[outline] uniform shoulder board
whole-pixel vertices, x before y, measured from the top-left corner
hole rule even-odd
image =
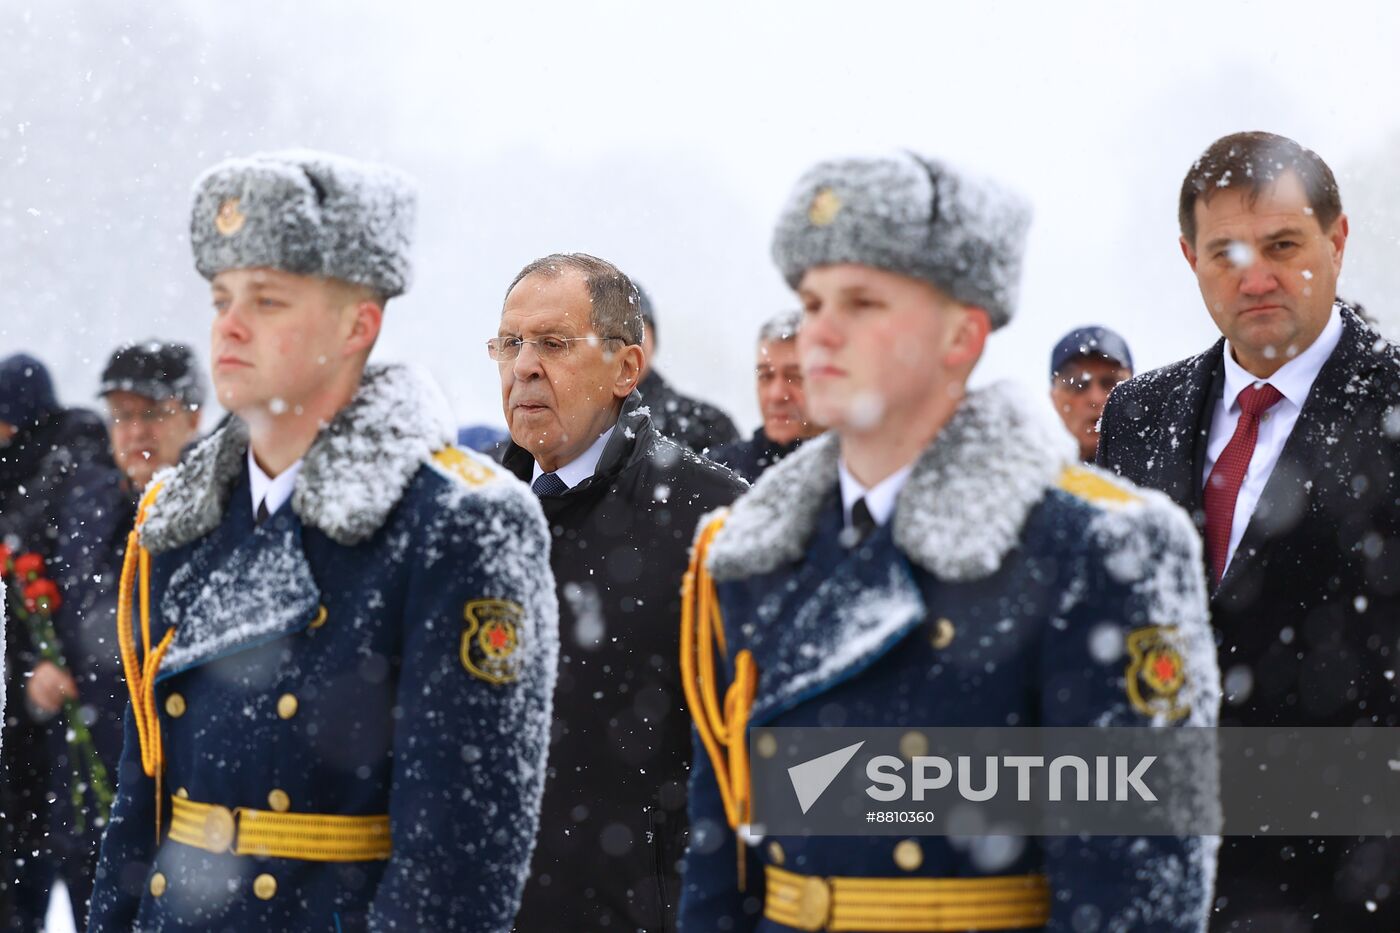
[[[1119,507],[1141,503],[1143,499],[1135,487],[1123,480],[1100,469],[1079,465],[1068,465],[1061,471],[1056,484],[1057,488],[1077,498],[1102,507]]]
[[[499,468],[484,462],[479,458],[455,446],[448,446],[434,453],[431,460],[439,471],[471,488],[483,487],[497,478]]]

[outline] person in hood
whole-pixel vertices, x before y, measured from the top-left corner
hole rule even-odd
[[[796,340],[802,316],[798,311],[783,312],[768,321],[760,328],[755,369],[758,401],[763,422],[751,438],[720,446],[706,454],[710,459],[727,466],[752,484],[768,468],[796,450],[804,441],[820,434],[823,429],[808,418],[802,372],[797,353]]]
[[[546,787],[536,850],[516,929],[522,933],[673,929],[684,826],[690,723],[684,709],[675,620],[693,525],[704,513],[732,501],[745,485],[728,471],[659,435],[636,388],[642,362],[643,323],[632,282],[612,264],[586,254],[544,256],[523,268],[508,289],[497,334],[487,345],[499,371],[504,412],[512,439],[503,457],[504,466],[535,489],[552,531],[551,565],[559,590],[562,646]]]
[[[367,363],[390,301],[409,287],[408,245],[416,200],[410,181],[391,169],[315,151],[266,153],[219,163],[197,181],[191,227],[196,267],[211,283],[213,383],[229,419],[145,492],[124,562],[116,627],[130,703],[112,818],[103,841],[89,924],[90,932],[432,930],[507,933],[528,869],[542,787],[557,644],[557,613],[543,516],[528,489],[488,461],[455,447],[444,401],[428,382],[402,366]]]
[[[1029,210],[1018,197],[935,159],[906,155],[821,162],[802,176],[782,213],[773,242],[774,259],[805,309],[797,344],[811,416],[832,429],[773,467],[731,509],[703,521],[687,586],[695,596],[682,620],[689,706],[697,726],[680,928],[686,933],[816,930],[1069,930],[1200,931],[1204,927],[1212,881],[1213,839],[1197,837],[949,836],[755,836],[746,745],[757,727],[1048,727],[1214,723],[1218,690],[1197,542],[1187,516],[1163,497],[1077,463],[1077,451],[1044,396],[1004,383],[970,391],[966,385],[991,332],[1012,318]],[[1094,632],[1120,648],[1096,652]]]
[[[0,360],[0,543],[13,554],[34,553],[51,560],[59,533],[58,508],[79,473],[89,467],[111,468],[106,431],[98,415],[83,408],[66,408],[59,403],[48,368],[32,355],[19,353]],[[49,809],[45,796],[52,764],[46,753],[42,725],[25,705],[25,684],[37,661],[29,633],[18,618],[8,617],[5,642],[6,700],[1,752],[0,805],[6,817],[0,821],[0,930],[37,931],[43,926],[47,904],[47,862],[33,855],[43,850]]]
[[[638,388],[658,433],[701,455],[707,455],[709,450],[739,440],[739,433],[729,416],[714,405],[681,393],[664,378],[654,363],[659,344],[655,306],[648,292],[635,284],[644,325],[642,373]]]

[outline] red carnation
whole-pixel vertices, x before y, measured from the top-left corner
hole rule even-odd
[[[41,577],[44,567],[44,559],[41,555],[33,553],[26,553],[14,559],[14,573],[22,580],[34,580]]]
[[[29,612],[45,611],[51,613],[57,611],[61,604],[62,600],[59,589],[50,579],[39,579],[28,584],[24,590],[25,606]]]
[[[0,574],[7,572],[11,555],[11,550],[6,546],[0,543]]]

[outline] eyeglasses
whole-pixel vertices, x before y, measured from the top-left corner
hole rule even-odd
[[[572,351],[573,345],[580,342],[591,344],[618,341],[626,342],[624,337],[602,337],[595,335],[579,337],[567,337],[547,335],[538,338],[524,339],[515,336],[493,338],[486,341],[486,347],[490,358],[499,362],[512,361],[518,357],[524,345],[533,345],[542,360],[557,360],[568,356]]]
[[[1117,374],[1111,373],[1098,376],[1097,379],[1087,374],[1067,375],[1056,376],[1056,383],[1074,394],[1082,394],[1095,384],[1106,393],[1111,392],[1117,385],[1126,380]]]

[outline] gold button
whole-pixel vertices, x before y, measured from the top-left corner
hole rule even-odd
[[[202,830],[202,835],[206,850],[216,852],[227,852],[232,845],[235,829],[235,822],[231,810],[221,806],[212,806],[205,814]]]
[[[165,707],[166,711],[171,717],[176,718],[183,716],[187,708],[186,702],[182,695],[178,693],[172,693],[168,697],[165,703]]]
[[[907,839],[900,842],[895,846],[893,855],[894,861],[900,869],[910,872],[917,870],[923,863],[923,852],[919,843],[911,839]]]
[[[261,874],[254,879],[253,888],[255,896],[262,900],[269,900],[276,894],[277,888],[277,883],[275,878],[269,874]]]
[[[956,632],[954,624],[948,618],[939,618],[936,623],[931,641],[934,648],[938,650],[942,650],[948,647],[954,639]]]
[[[797,916],[799,929],[808,930],[821,930],[826,928],[831,915],[831,890],[826,880],[818,877],[805,877],[799,895]]]
[[[183,787],[179,787],[175,792],[176,796],[183,799],[188,799],[189,795],[187,789]]]
[[[902,757],[909,760],[919,757],[926,756],[929,750],[929,743],[927,738],[922,732],[910,731],[902,735],[899,746]]]
[[[778,744],[776,739],[771,732],[763,732],[757,738],[755,745],[757,751],[760,756],[764,758],[771,758],[775,756],[778,750]]]
[[[785,861],[785,853],[783,848],[780,843],[776,841],[772,841],[769,845],[768,850],[769,859],[771,863],[778,866],[782,866]]]
[[[151,876],[149,884],[149,890],[152,896],[158,898],[164,894],[167,888],[167,879],[162,873],[156,872]]]
[[[268,795],[268,802],[271,809],[276,812],[287,812],[290,808],[290,799],[287,793],[280,789],[273,789]]]
[[[318,608],[317,616],[310,624],[309,628],[313,630],[318,629],[326,623],[328,615],[327,608],[323,605]]]
[[[277,712],[280,718],[285,720],[291,718],[296,715],[299,705],[297,697],[289,693],[281,696],[277,703]]]

